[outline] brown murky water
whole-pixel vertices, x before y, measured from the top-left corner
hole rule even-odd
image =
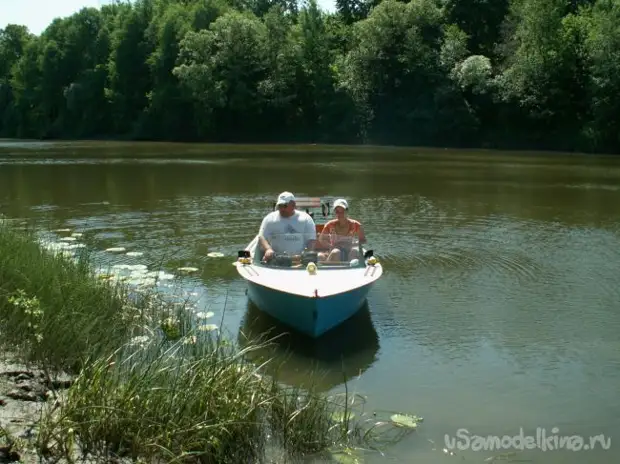
[[[280,190],[290,190],[301,195],[342,195],[350,201],[351,216],[363,222],[372,245],[385,267],[385,275],[370,294],[367,308],[347,324],[317,342],[284,336],[280,352],[287,355],[281,376],[291,383],[307,383],[309,366],[322,368],[324,376],[312,379],[325,390],[341,391],[346,376],[350,388],[368,397],[367,410],[403,411],[426,418],[417,432],[387,451],[387,457],[369,456],[364,462],[482,462],[501,453],[508,462],[524,459],[536,463],[615,463],[620,457],[620,158],[547,155],[510,155],[491,152],[471,153],[364,150],[344,150],[331,152],[253,153],[251,147],[212,154],[205,147],[156,144],[4,144],[0,149],[0,212],[12,217],[33,218],[45,229],[67,228],[85,234],[79,240],[96,251],[118,246],[145,254],[139,258],[101,252],[100,259],[115,263],[140,263],[172,273],[180,266],[198,266],[200,275],[184,278],[183,285],[197,296],[199,306],[217,313],[215,317],[238,340],[272,327],[274,323],[248,304],[243,285],[230,262],[252,237]],[[472,436],[535,435],[579,436],[589,444],[589,437],[601,434],[612,441],[610,450],[521,450],[509,447],[500,450],[474,449],[456,434],[466,428]],[[469,448],[445,454],[446,435]],[[224,258],[208,258],[211,251],[224,253]]]

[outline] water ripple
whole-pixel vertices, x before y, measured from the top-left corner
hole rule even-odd
[[[198,272],[184,277],[185,289],[219,318],[226,308],[227,324],[235,332],[248,308],[244,284],[231,264],[232,257],[251,240],[280,189],[347,197],[351,216],[363,222],[370,244],[385,267],[385,273],[369,296],[370,327],[376,330],[381,347],[370,351],[372,364],[360,384],[380,409],[409,408],[414,413],[432,417],[420,432],[433,431],[441,438],[446,430],[470,423],[501,427],[557,420],[581,428],[585,422],[604,424],[607,433],[616,427],[620,406],[617,399],[620,343],[620,216],[618,189],[619,161],[517,159],[480,154],[468,159],[441,154],[439,158],[407,156],[398,161],[378,157],[363,162],[330,157],[308,161],[282,156],[249,158],[228,168],[221,163],[103,163],[99,165],[3,166],[0,172],[1,209],[14,217],[38,217],[51,227],[84,233],[79,241],[100,252],[102,260],[116,266],[146,265],[153,272],[161,269],[172,275],[181,267],[196,267]],[[108,247],[125,247],[128,252],[142,252],[141,257],[102,252]],[[307,357],[290,359],[290,372],[307,365]],[[209,258],[212,251],[223,253],[224,258]],[[273,160],[273,169],[258,171]],[[406,455],[401,462],[415,461]]]

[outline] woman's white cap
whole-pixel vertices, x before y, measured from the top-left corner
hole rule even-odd
[[[348,210],[348,204],[346,200],[344,199],[336,199],[333,205],[333,210],[335,210],[335,208],[339,206],[345,208],[343,209]]]

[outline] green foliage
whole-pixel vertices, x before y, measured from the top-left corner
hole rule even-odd
[[[587,65],[587,86],[589,98],[589,107],[592,117],[587,125],[588,138],[594,149],[600,146],[617,148],[620,144],[620,103],[617,97],[620,93],[620,1],[602,0],[595,4],[592,9],[588,11],[590,21],[584,22],[585,39],[584,50],[589,59]]]
[[[216,326],[198,322],[199,317],[184,305],[170,302],[160,293],[126,287],[95,274],[87,254],[73,255],[64,247],[42,246],[33,235],[0,222],[0,328],[2,345],[43,370],[48,388],[53,388],[56,375],[64,372],[70,374],[70,388],[54,402],[55,391],[48,392],[49,401],[43,409],[36,439],[39,457],[56,461],[76,462],[80,457],[99,462],[116,461],[120,458],[133,458],[133,462],[193,462],[216,463],[264,462],[268,450],[278,449],[285,455],[298,457],[327,452],[330,447],[349,449],[356,444],[375,449],[386,444],[385,437],[396,439],[405,435],[400,429],[355,411],[357,396],[348,393],[325,396],[312,391],[289,387],[264,374],[264,366],[250,363],[249,351],[264,350],[270,341],[246,343],[243,349],[226,338]],[[8,442],[5,451],[10,452],[14,442],[0,427],[0,439]]]
[[[50,253],[42,249],[31,234],[20,234],[8,226],[0,224],[0,325],[3,329],[2,344],[11,348],[18,348],[28,361],[45,363],[50,369],[76,372],[86,359],[111,353],[134,328],[123,318],[126,293],[119,287],[112,287],[94,279],[85,259],[80,259],[77,264],[60,253]],[[146,300],[142,300],[140,304],[146,304]]]
[[[620,0],[337,0],[335,14],[320,11],[315,0],[298,3],[288,0],[140,0],[87,9],[54,22],[37,38],[21,26],[11,25],[0,31],[0,135],[7,137],[97,137],[244,142],[289,142],[415,144],[447,146],[485,146],[618,152],[620,145],[617,95],[620,84],[618,49],[618,20]]]

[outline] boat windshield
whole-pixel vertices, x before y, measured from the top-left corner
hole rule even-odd
[[[333,237],[326,236],[320,243],[318,235],[313,246],[304,234],[296,234],[276,234],[267,238],[276,255],[267,263],[263,262],[264,253],[258,246],[254,257],[256,262],[262,262],[268,266],[305,269],[310,262],[314,262],[318,267],[364,267],[364,248],[360,245],[358,237],[343,236]]]

